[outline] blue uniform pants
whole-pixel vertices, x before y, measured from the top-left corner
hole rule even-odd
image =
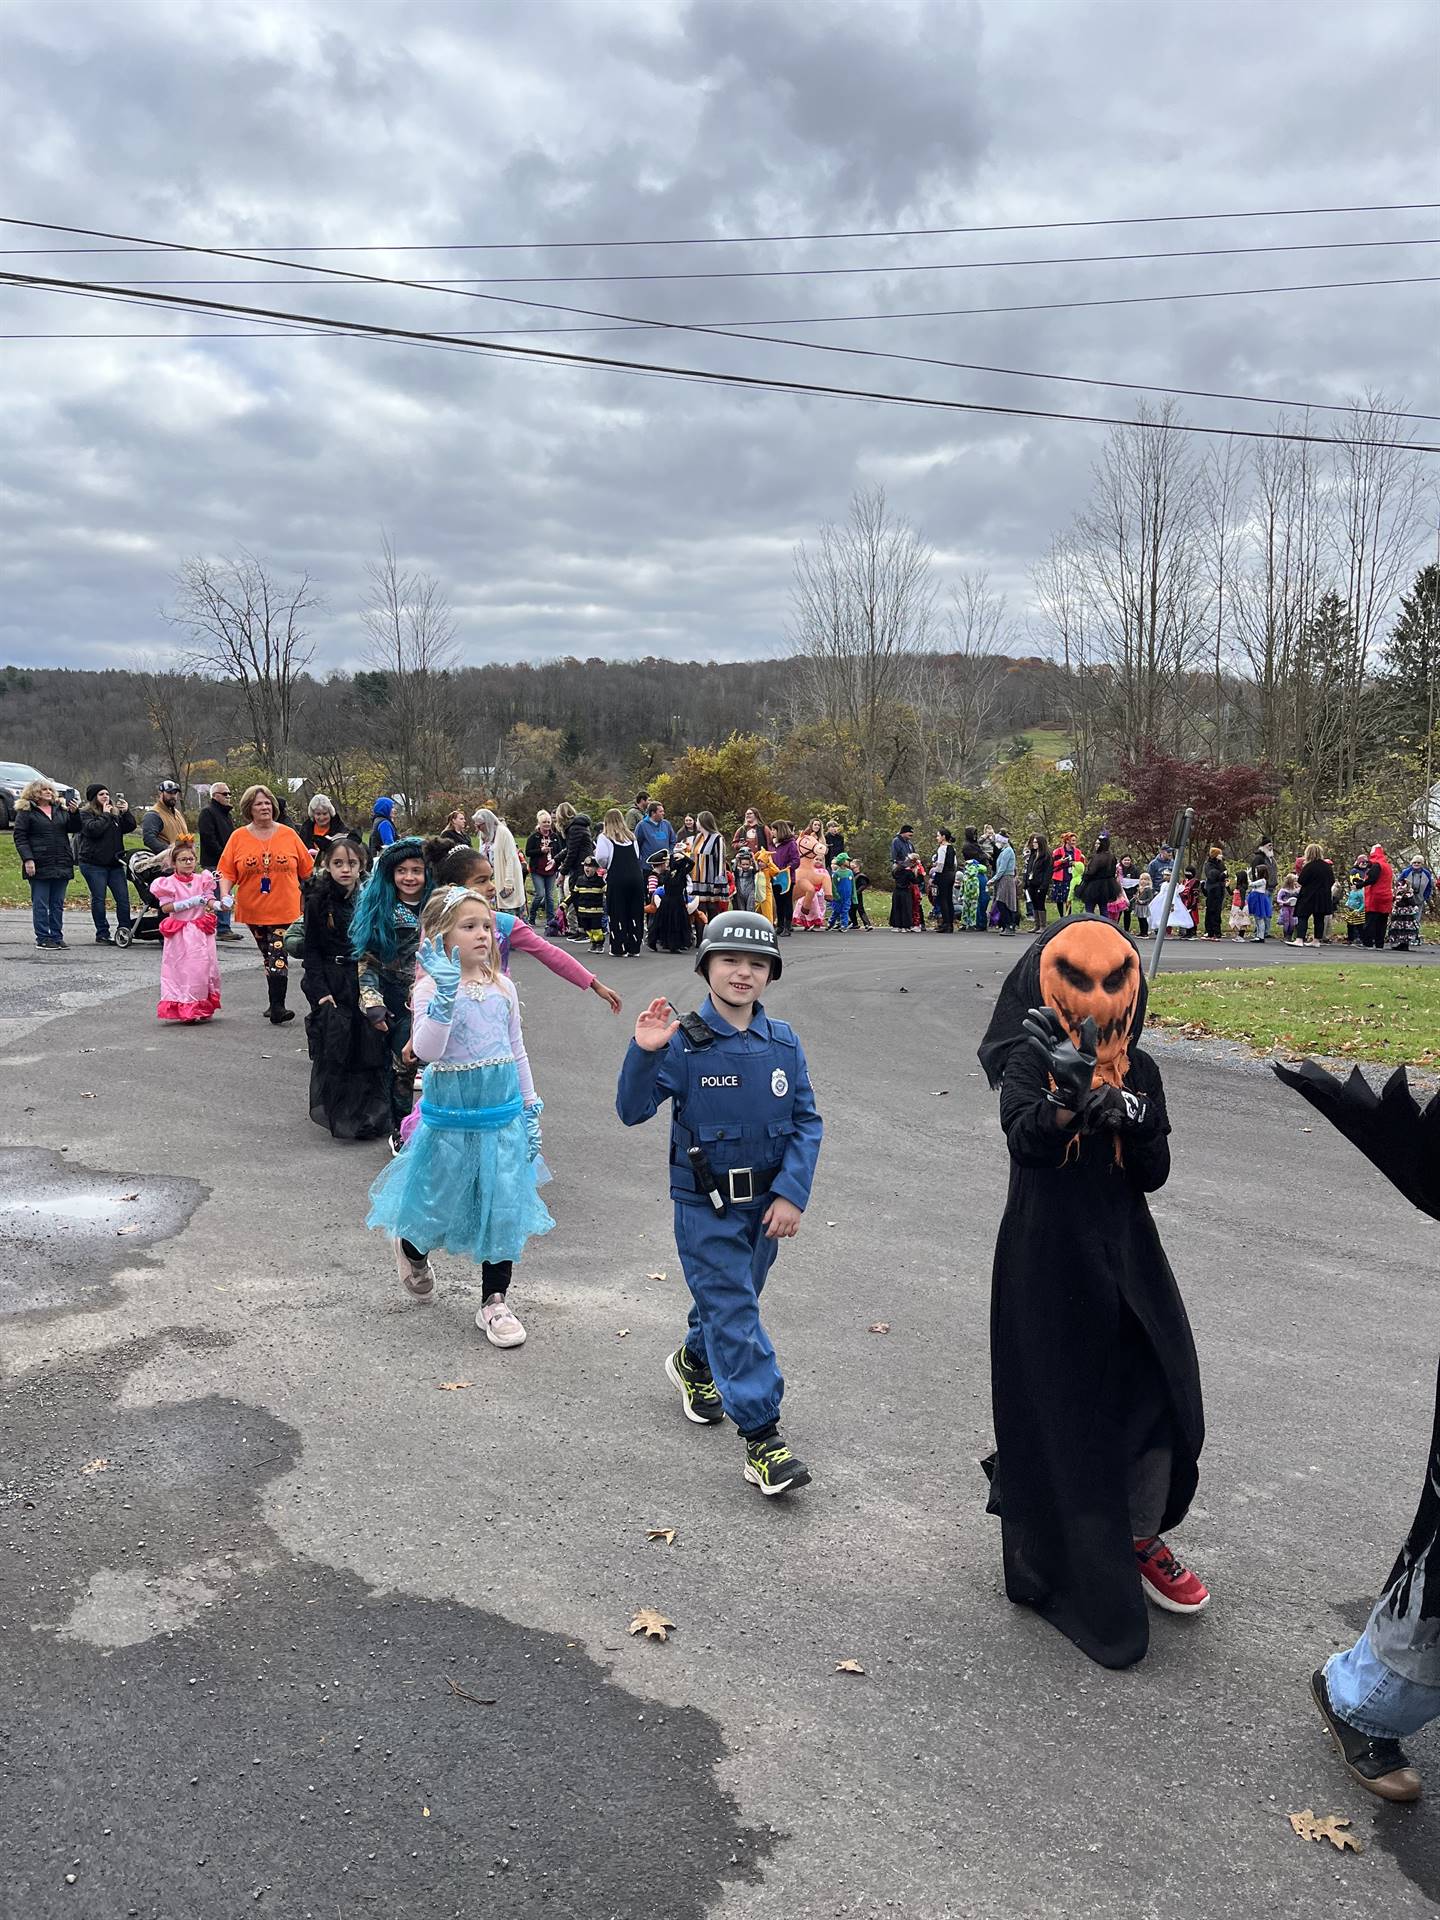
[[[766,1237],[763,1219],[767,1201],[745,1206],[731,1205],[718,1216],[709,1205],[674,1204],[676,1243],[692,1301],[686,1347],[696,1361],[708,1363],[725,1411],[742,1435],[751,1436],[778,1422],[784,1384],[773,1346],[760,1321],[759,1300],[779,1243]]]

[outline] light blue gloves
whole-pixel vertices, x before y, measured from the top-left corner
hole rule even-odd
[[[532,1162],[539,1157],[541,1150],[541,1136],[540,1117],[543,1111],[544,1102],[537,1097],[534,1102],[526,1107],[524,1113],[527,1134],[528,1150],[528,1161]]]
[[[452,1017],[461,976],[460,964],[454,956],[445,952],[443,945],[430,938],[421,942],[418,951],[419,963],[434,984],[435,990],[426,1009],[426,1017],[445,1025]]]

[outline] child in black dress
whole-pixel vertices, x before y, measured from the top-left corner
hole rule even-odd
[[[692,943],[692,932],[687,895],[687,889],[692,863],[688,858],[671,856],[661,872],[662,884],[657,910],[650,924],[648,942],[651,951],[662,950],[669,952],[687,951]],[[658,868],[658,854],[655,858]]]

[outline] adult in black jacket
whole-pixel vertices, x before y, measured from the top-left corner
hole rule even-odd
[[[1118,863],[1111,846],[1108,833],[1101,833],[1086,864],[1081,889],[1081,899],[1085,912],[1103,914],[1111,903],[1119,899],[1123,893],[1118,878]]]
[[[309,1116],[339,1140],[373,1139],[389,1133],[392,1125],[389,1050],[386,1040],[359,1011],[358,967],[350,945],[351,916],[367,862],[361,841],[349,835],[323,835],[314,880],[305,893],[302,989],[312,1009],[305,1022],[311,1065]]]
[[[1029,906],[1035,931],[1041,930],[1046,923],[1048,898],[1053,878],[1053,864],[1051,852],[1043,837],[1033,833],[1026,842],[1022,881],[1023,891]]]
[[[954,933],[954,890],[956,874],[956,856],[953,832],[947,828],[937,829],[937,857],[932,865],[933,893],[939,932]]]
[[[1312,843],[1305,848],[1304,861],[1298,873],[1298,895],[1296,905],[1295,944],[1319,945],[1323,939],[1326,920],[1334,911],[1335,872],[1332,863],[1325,858],[1321,845]],[[1313,927],[1313,933],[1307,938],[1307,927]]]
[[[86,806],[81,810],[77,841],[78,864],[88,886],[96,944],[115,944],[108,926],[107,897],[114,897],[117,927],[127,934],[133,925],[127,873],[124,863],[124,836],[136,830],[136,820],[131,811],[115,806],[107,788],[97,782],[86,788]]]
[[[198,814],[198,830],[201,867],[217,873],[220,859],[229,840],[235,830],[232,814],[231,791],[227,782],[221,781],[211,787],[209,800]],[[240,943],[243,937],[233,931],[231,909],[217,907],[218,930],[216,939],[228,943]]]
[[[1198,1362],[1185,1309],[1146,1202],[1170,1173],[1169,1127],[1159,1066],[1141,1047],[1147,993],[1137,947],[1108,919],[1070,917],[1036,939],[1006,979],[978,1057],[991,1084],[1001,1088],[1000,1117],[1010,1154],[1009,1194],[994,1258],[991,1316],[992,1405],[996,1437],[990,1510],[1001,1516],[1005,1587],[1011,1600],[1032,1607],[1102,1666],[1125,1667],[1142,1658],[1149,1641],[1145,1587],[1172,1612],[1198,1612],[1209,1596],[1159,1536],[1182,1520],[1196,1491],[1204,1427]]]
[[[14,822],[14,844],[32,895],[32,921],[38,948],[64,949],[63,910],[65,895],[74,872],[70,835],[80,829],[80,815],[60,801],[53,786],[43,779],[30,782],[20,794]]]
[[[591,818],[587,814],[578,811],[568,803],[562,803],[555,815],[556,825],[563,833],[563,850],[560,870],[567,884],[580,875],[586,859],[595,849]]]
[[[1201,875],[1201,888],[1205,906],[1204,937],[1208,940],[1222,939],[1222,914],[1228,888],[1228,877],[1222,848],[1212,845]]]

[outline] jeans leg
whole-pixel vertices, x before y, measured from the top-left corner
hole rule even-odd
[[[127,877],[124,867],[118,865],[109,870],[107,881],[110,894],[114,901],[118,927],[129,928],[133,924]],[[228,926],[228,914],[224,920]]]
[[[1440,1688],[1409,1680],[1384,1664],[1373,1650],[1368,1628],[1351,1648],[1331,1656],[1324,1669],[1327,1690],[1336,1712],[1369,1737],[1401,1739],[1416,1732],[1440,1715]]]
[[[97,937],[107,937],[109,932],[106,907],[109,874],[105,868],[83,863],[80,870],[89,890],[92,919]]]
[[[37,944],[52,945],[63,939],[63,905],[68,882],[63,879],[37,879],[31,882],[32,896],[32,918]]]

